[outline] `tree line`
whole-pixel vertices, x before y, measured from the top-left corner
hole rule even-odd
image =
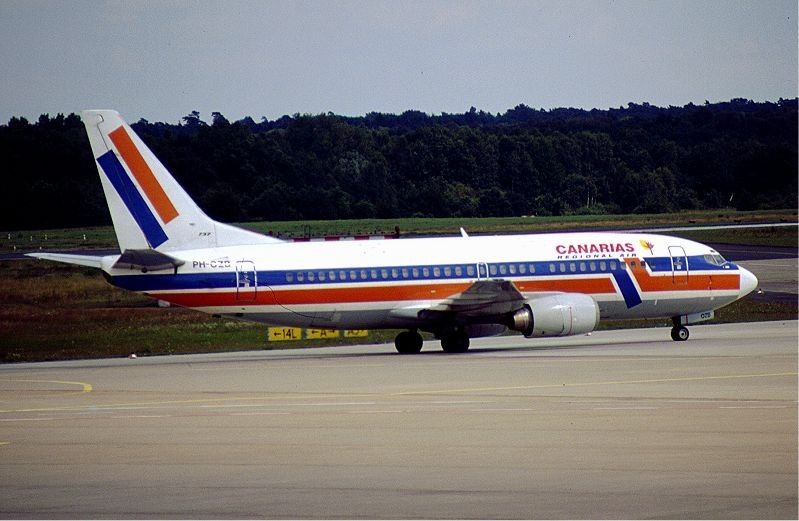
[[[131,125],[208,215],[223,221],[382,218],[421,216],[493,216],[668,212],[686,209],[734,207],[743,210],[797,207],[797,98],[764,103],[745,100],[661,108],[644,103],[607,110],[558,109],[538,110],[522,105],[495,115],[473,109],[461,114],[430,115],[413,110],[398,114],[370,113],[357,118],[332,114],[284,116],[276,120],[246,118],[232,123],[216,111],[206,123],[197,111],[186,115],[178,125],[141,120]],[[0,127],[1,186],[0,195],[0,229],[19,229],[108,224],[110,220],[86,135],[78,115],[42,115],[35,123],[16,116]]]

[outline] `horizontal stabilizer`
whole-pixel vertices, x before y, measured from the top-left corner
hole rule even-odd
[[[58,253],[49,253],[43,252],[41,253],[28,253],[27,256],[46,260],[97,268],[102,268],[102,256]]]
[[[152,249],[126,249],[112,267],[115,269],[140,269],[144,271],[156,271],[170,269],[176,269],[186,262],[163,253]]]

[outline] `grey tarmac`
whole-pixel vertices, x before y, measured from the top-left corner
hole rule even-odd
[[[667,328],[607,331],[572,338],[527,340],[518,336],[474,340],[469,354],[447,355],[430,342],[418,356],[401,356],[389,345],[8,365],[0,367],[0,518],[797,518],[797,321],[693,326],[689,342],[671,342]]]

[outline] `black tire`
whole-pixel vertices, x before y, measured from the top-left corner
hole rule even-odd
[[[470,340],[468,336],[465,332],[456,330],[446,335],[441,338],[441,345],[444,352],[451,353],[463,353],[467,351],[470,344]]]
[[[395,347],[400,354],[416,354],[420,352],[423,344],[423,340],[420,334],[415,331],[405,331],[398,334],[395,338]]]
[[[686,327],[682,326],[675,326],[671,331],[671,336],[672,340],[677,341],[687,341],[690,335],[689,331]]]

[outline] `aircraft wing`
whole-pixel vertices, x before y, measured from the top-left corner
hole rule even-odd
[[[464,291],[441,301],[419,312],[419,318],[435,319],[443,315],[454,314],[471,317],[490,316],[502,315],[517,310],[523,306],[525,299],[512,282],[507,280],[479,280]]]

